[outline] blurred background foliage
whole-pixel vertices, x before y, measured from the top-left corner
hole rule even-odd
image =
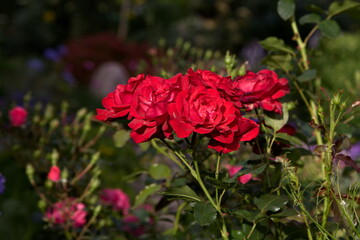
[[[218,66],[217,62],[221,57],[221,62],[227,50],[236,55],[239,64],[248,61],[248,68],[255,70],[261,68],[261,59],[267,54],[257,42],[269,36],[275,36],[294,46],[290,27],[276,13],[276,1],[262,0],[81,0],[2,0],[0,7],[0,104],[1,118],[6,122],[9,106],[22,104],[25,93],[32,92],[31,106],[38,102],[59,104],[64,100],[69,101],[70,113],[84,106],[91,111],[100,106],[100,100],[117,84],[140,72],[166,75],[166,72],[184,72],[188,67],[197,66],[205,68],[217,66],[220,73],[223,66]],[[310,59],[312,66],[316,68],[324,86],[332,91],[344,88],[344,95],[350,101],[359,100],[360,78],[360,15],[356,9],[335,18],[341,26],[343,33],[338,39],[322,39],[318,33],[310,40]],[[7,239],[49,239],[44,229],[40,213],[37,209],[37,197],[26,178],[23,164],[16,162],[9,149],[0,142],[0,170],[5,176],[7,180],[5,193],[0,196],[0,236],[7,236]],[[104,156],[100,164],[105,174],[102,174],[102,183],[107,187],[120,187],[126,190],[133,190],[131,186],[123,186],[118,180],[137,169],[140,161],[150,157],[146,155],[139,155],[129,141],[124,148],[113,148],[112,132],[106,134],[97,146]],[[327,0],[297,0],[296,16],[302,16],[315,6],[326,9],[331,1]],[[310,30],[311,26],[303,25],[300,30],[304,35]],[[353,120],[351,124],[359,126],[359,121]],[[101,124],[94,123],[94,128],[99,128]],[[360,135],[357,130],[353,135]]]

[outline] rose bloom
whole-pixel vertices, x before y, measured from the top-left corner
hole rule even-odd
[[[69,199],[55,203],[46,211],[45,215],[45,219],[50,222],[54,224],[61,225],[63,225],[69,221],[71,222],[73,227],[77,228],[83,226],[86,222],[86,217],[87,213],[85,209],[85,205],[82,203],[77,203],[75,199]]]
[[[15,107],[9,111],[9,115],[10,121],[13,127],[18,127],[22,126],[25,122],[28,114],[27,110],[22,107],[16,106],[18,107]]]
[[[230,177],[231,178],[237,174],[243,167],[242,166],[238,166],[226,165],[225,168],[227,168],[228,172],[228,173]],[[251,174],[246,174],[238,177],[237,179],[239,183],[244,184],[245,184],[251,180],[252,178],[252,174],[250,173]]]
[[[168,123],[168,119],[169,115],[168,110],[168,104],[174,101],[175,97],[179,91],[187,86],[187,78],[182,76],[181,74],[178,74],[169,79],[165,79],[158,77],[148,75],[144,81],[139,85],[134,94],[132,105],[131,103],[129,118],[135,118],[127,125],[132,129],[131,136],[137,144],[138,143],[148,141],[155,137],[160,138],[172,138],[173,129],[171,127]]]
[[[258,126],[254,121],[241,117],[241,115],[231,102],[221,98],[219,92],[213,89],[200,86],[198,87],[193,87],[189,90],[185,90],[179,93],[176,97],[175,102],[168,105],[168,109],[170,117],[169,122],[179,138],[186,138],[193,132],[206,135],[211,138],[209,147],[221,152],[226,153],[238,149],[239,145],[239,141],[246,140],[250,140],[254,138],[258,135]],[[246,139],[242,139],[243,135],[247,135]]]
[[[138,76],[130,78],[127,84],[123,85],[119,84],[116,88],[114,92],[109,93],[102,101],[102,105],[106,108],[104,109],[97,109],[97,114],[95,118],[101,121],[106,121],[124,117],[128,116],[133,98],[134,92],[137,87],[145,78],[145,74],[139,74]]]
[[[100,194],[100,198],[103,204],[111,206],[115,211],[121,211],[124,213],[122,214],[127,214],[131,206],[130,205],[130,201],[128,195],[123,192],[122,190],[118,189],[111,189],[107,188],[109,189],[103,189]]]
[[[233,82],[233,88],[236,95],[240,96],[239,102],[234,104],[240,105],[249,111],[255,108],[262,108],[267,111],[273,111],[282,114],[282,104],[277,100],[289,93],[288,80],[284,78],[279,78],[275,72],[270,70],[265,69],[255,73],[251,72],[247,72],[246,75],[237,77]]]
[[[58,166],[52,166],[50,169],[50,170],[47,176],[48,179],[54,182],[56,182],[60,180],[60,176],[61,172]]]

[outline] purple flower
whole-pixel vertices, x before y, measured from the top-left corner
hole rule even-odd
[[[2,194],[4,192],[5,188],[5,178],[0,172],[0,194]]]
[[[358,142],[354,143],[351,147],[349,151],[348,149],[348,155],[354,160],[356,160],[360,158],[360,142]]]

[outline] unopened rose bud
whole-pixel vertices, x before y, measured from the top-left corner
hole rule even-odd
[[[55,166],[52,166],[50,169],[50,170],[47,177],[50,181],[56,182],[60,180],[61,170],[60,171],[59,167]]]

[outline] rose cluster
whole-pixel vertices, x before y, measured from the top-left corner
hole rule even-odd
[[[148,141],[154,138],[173,138],[174,133],[180,138],[185,138],[194,133],[202,134],[210,138],[208,147],[224,153],[238,150],[241,141],[248,141],[254,139],[259,134],[259,125],[254,121],[242,116],[241,111],[250,111],[255,108],[262,108],[268,111],[273,111],[281,114],[282,106],[278,99],[289,93],[288,82],[284,77],[279,79],[275,72],[268,70],[262,70],[257,73],[249,72],[244,76],[237,77],[233,80],[229,77],[224,77],[207,70],[195,70],[189,69],[185,75],[178,74],[168,79],[155,76],[140,74],[129,79],[127,85],[118,85],[116,89],[103,99],[102,103],[105,109],[97,109],[96,118],[101,121],[109,121],[121,118],[126,118],[130,120],[131,136],[137,143]]]
[[[82,203],[77,202],[75,199],[70,198],[70,199],[65,200],[54,203],[46,212],[45,215],[45,219],[50,222],[54,224],[61,225],[65,225],[68,221],[71,222],[71,223],[74,228],[78,228],[82,226],[86,223],[86,217],[87,213],[85,209],[85,205]]]

